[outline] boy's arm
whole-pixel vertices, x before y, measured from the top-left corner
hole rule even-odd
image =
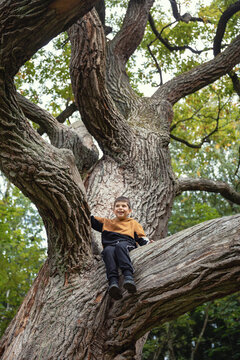
[[[136,230],[134,234],[135,236],[135,241],[141,246],[145,245],[153,241],[151,240],[149,240],[146,236],[144,231],[142,227],[139,223],[136,222]]]
[[[97,218],[92,215],[91,216],[91,225],[93,229],[97,231],[102,232],[103,224],[103,218]]]
[[[140,238],[135,239],[137,243],[141,246],[145,245],[151,242],[153,241],[151,241],[146,237],[142,237]]]

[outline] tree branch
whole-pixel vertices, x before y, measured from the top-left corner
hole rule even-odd
[[[178,137],[171,133],[170,132],[170,137],[175,140],[184,144],[191,148],[196,148],[194,149],[201,148],[204,143],[209,142],[210,142],[210,137],[215,133],[218,131],[219,127],[220,113],[223,108],[225,105],[224,103],[221,107],[220,102],[220,100],[218,99],[219,100],[218,105],[218,112],[216,120],[216,125],[214,129],[208,134],[202,138],[199,144],[192,144],[190,143],[186,140]],[[175,124],[171,127],[171,131],[172,130],[177,127],[177,124]],[[196,114],[199,110],[199,109],[194,113]],[[177,123],[183,122],[184,120],[180,121]],[[185,121],[190,120],[189,119],[185,119]],[[193,117],[192,115],[191,119]]]
[[[222,41],[225,31],[227,24],[227,23],[232,16],[237,12],[240,10],[240,2],[239,0],[232,4],[230,5],[227,10],[223,12],[218,23],[216,34],[214,38],[213,48],[214,56],[216,56],[220,53],[221,49],[221,45]]]
[[[240,193],[237,192],[231,187],[226,183],[219,181],[215,181],[207,179],[202,179],[184,178],[180,178],[177,182],[176,191],[176,195],[178,195],[184,191],[203,191],[221,194],[224,198],[230,201],[239,205],[240,205]]]
[[[116,56],[122,60],[124,65],[125,65],[130,56],[131,56],[141,42],[143,37],[148,17],[149,12],[155,0],[130,0],[121,30],[119,31],[111,42],[111,48],[114,49],[115,56]]]
[[[112,40],[107,42],[107,55],[106,78],[106,85],[111,96],[119,112],[126,118],[128,117],[130,113],[140,105],[141,101],[138,96],[129,84],[129,78],[126,72],[126,62],[140,43],[144,34],[146,24],[148,18],[148,14],[153,3],[153,0],[130,0],[123,24],[120,30]]]
[[[201,18],[197,17],[193,17],[188,13],[183,14],[185,15],[180,15],[178,8],[178,3],[177,5],[176,0],[169,0],[171,5],[174,18],[178,21],[182,21],[187,23],[191,21],[196,22],[203,22],[205,21]]]
[[[77,18],[85,13],[93,5],[94,1],[86,1],[72,0],[68,3],[61,0],[37,0],[25,1],[11,0],[0,2],[0,21],[3,26],[0,31],[1,44],[0,57],[0,168],[4,173],[37,207],[45,225],[48,237],[48,249],[50,268],[51,273],[79,270],[89,265],[92,261],[91,250],[91,233],[89,217],[89,210],[86,199],[86,195],[82,180],[77,170],[72,152],[66,149],[58,149],[44,141],[31,126],[24,115],[16,99],[16,92],[12,77],[18,69],[37,49],[45,44],[52,38],[65,29]]]
[[[7,2],[3,0],[0,5],[0,21],[3,26],[1,29],[1,42],[0,63],[5,69],[8,75],[13,76],[17,73],[19,69],[38,49],[47,44],[50,40],[61,32],[65,30],[79,18],[89,11],[98,0],[72,0],[68,2],[61,0],[43,0],[40,2],[36,0],[27,1],[11,0]],[[5,21],[9,16],[9,8],[11,8],[11,21]],[[25,17],[23,23],[22,18],[25,14],[29,14]]]
[[[191,148],[193,148],[197,149],[201,148],[204,143],[209,142],[210,142],[210,138],[214,133],[218,131],[219,121],[219,119],[216,119],[216,125],[215,127],[209,134],[202,138],[201,142],[198,144],[192,144],[187,141],[184,139],[178,137],[172,134],[170,134],[170,137],[175,140],[184,144]]]
[[[119,329],[119,337],[107,340],[107,345],[121,347],[140,337],[147,331],[155,326],[172,320],[203,303],[239,290],[240,278],[240,250],[239,246],[240,236],[240,215],[216,219],[202,223],[167,238],[162,239],[144,247],[139,248],[130,253],[135,269],[135,277],[138,291],[134,297],[124,294],[123,301],[115,303],[109,314],[113,327]],[[127,324],[128,336],[121,335],[121,331]]]
[[[135,270],[135,278],[138,292],[130,295],[124,290],[122,300],[113,302],[107,294],[107,287],[103,262],[96,263],[85,275],[73,274],[69,277],[69,282],[63,285],[63,277],[49,277],[48,264],[44,265],[14,320],[0,341],[0,353],[3,359],[8,359],[13,350],[16,358],[28,358],[29,354],[37,357],[41,351],[42,358],[48,358],[50,345],[53,353],[61,354],[62,358],[67,358],[69,354],[78,352],[86,358],[86,354],[92,355],[92,351],[97,345],[97,354],[102,354],[102,347],[98,345],[102,336],[104,340],[104,350],[108,356],[98,356],[102,359],[119,359],[119,355],[128,351],[128,356],[121,356],[126,359],[134,359],[133,344],[149,330],[154,327],[174,319],[201,304],[212,299],[219,298],[239,290],[240,282],[240,214],[234,216],[221,218],[202,223],[171,236],[134,250],[130,254]],[[70,326],[68,341],[63,341],[61,336],[55,336],[52,342],[53,329],[57,329],[58,333],[66,330],[66,324]],[[34,330],[34,337],[28,337],[27,343],[24,336]],[[38,323],[29,320],[38,313]],[[93,330],[86,332],[86,323],[88,328]],[[42,307],[39,315],[39,303]],[[81,313],[87,307],[87,312]],[[61,325],[58,321],[61,316]]]
[[[77,112],[77,107],[75,103],[76,102],[73,102],[64,109],[56,118],[59,123],[64,123],[66,119],[68,119],[76,110]],[[38,130],[37,130],[40,135],[43,135],[45,131],[44,129],[40,127]],[[27,116],[26,113],[25,115]]]
[[[127,123],[114,104],[112,99],[106,88],[105,39],[101,23],[95,10],[92,10],[80,21],[69,29],[69,35],[72,46],[72,54],[70,68],[71,80],[76,103],[78,107],[83,121],[88,130],[97,141],[103,152],[112,156],[119,160],[120,158],[125,158],[129,152],[134,135],[130,127]]]
[[[233,71],[230,71],[228,75],[229,75],[232,81],[234,90],[235,90],[239,97],[240,97],[240,82],[237,74],[232,70]]]
[[[195,355],[197,351],[203,336],[204,332],[205,332],[208,321],[209,315],[209,310],[211,303],[212,302],[209,302],[206,307],[205,310],[205,316],[203,325],[201,331],[199,335],[195,346],[193,347],[192,348],[191,355],[191,359],[189,360],[194,360]]]
[[[196,50],[191,47],[187,45],[182,46],[170,45],[167,39],[163,38],[161,34],[163,32],[159,33],[157,30],[154,21],[154,20],[150,13],[149,16],[149,23],[154,34],[167,49],[172,52],[175,51],[180,51],[185,50],[187,49],[196,54],[200,54],[204,51],[206,51],[206,49],[202,50]],[[171,23],[170,25],[172,25]]]
[[[182,74],[169,81],[160,87],[155,93],[152,97],[155,98],[164,98],[169,101],[173,105],[182,98],[190,94],[195,92],[213,82],[229,72],[235,65],[239,63],[240,59],[240,36],[237,36],[235,40],[221,53],[213,59],[194,68],[189,71]]]
[[[160,77],[160,85],[159,83],[160,87],[163,83],[162,75],[162,71],[160,67],[156,58],[151,50],[150,46],[152,45],[153,41],[151,43],[147,45],[148,49],[148,50],[154,61],[158,72]]]
[[[240,2],[239,0],[233,4],[229,6],[227,10],[223,12],[223,13],[219,20],[217,29],[216,34],[214,38],[214,42],[213,49],[214,56],[216,56],[220,53],[221,49],[222,40],[224,35],[227,24],[229,20],[234,14],[240,10]],[[231,70],[228,75],[229,75],[232,81],[234,89],[240,98],[240,83],[237,74],[232,70]]]
[[[99,153],[92,140],[91,136],[83,126],[79,126],[79,122],[71,127],[68,127],[59,123],[51,114],[41,108],[37,105],[31,102],[18,93],[17,98],[18,102],[27,118],[32,121],[40,125],[40,129],[48,134],[52,145],[60,149],[62,148],[69,149],[73,152],[75,159],[76,165],[80,174],[84,175],[97,161],[99,157]],[[74,103],[70,105],[75,112],[76,105]],[[66,109],[66,113],[72,110]],[[80,130],[77,133],[77,125]],[[64,117],[61,113],[62,116],[61,121]]]

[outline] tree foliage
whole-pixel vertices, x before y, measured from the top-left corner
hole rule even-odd
[[[5,329],[15,314],[18,309],[37,274],[45,258],[45,250],[42,244],[43,238],[41,233],[43,229],[43,225],[39,216],[36,210],[28,199],[24,197],[18,189],[5,180],[5,185],[3,182],[3,177],[1,176],[0,222],[0,264],[1,262],[0,274],[0,335],[2,335]]]
[[[68,358],[131,359],[139,354],[138,343],[144,333],[158,324],[167,322],[167,333],[173,325],[170,321],[204,302],[236,292],[239,282],[239,215],[217,218],[240,203],[239,191],[238,110],[236,105],[239,88],[240,39],[238,34],[240,1],[200,3],[193,10],[189,1],[170,1],[166,10],[163,3],[151,0],[106,2],[114,15],[113,5],[117,10],[116,15],[105,17],[105,2],[90,0],[64,2],[60,0],[25,1],[11,0],[0,3],[0,165],[1,169],[35,204],[42,218],[48,236],[48,257],[14,320],[8,328],[0,344],[0,351],[4,360],[15,355],[19,358]],[[98,239],[92,236],[89,221],[90,210],[101,216],[109,216],[111,199],[121,194],[133,197],[136,218],[156,242],[144,250],[135,249],[131,258],[136,268],[137,300],[124,295],[124,300],[113,304],[107,295],[102,266],[99,257]],[[214,206],[213,196],[206,195],[207,204],[201,204],[196,194],[193,205],[185,205],[192,212],[191,223],[195,224],[205,218],[212,219],[167,237],[167,226],[175,197],[198,191],[219,194],[229,203]],[[77,108],[87,131],[79,123],[68,127],[62,124]],[[39,99],[33,84],[47,97],[47,112],[35,104]],[[152,85],[150,96],[143,96],[139,80]],[[66,30],[50,47],[40,51],[40,57],[33,55],[52,39]],[[103,153],[102,159],[98,158],[91,136],[96,140]],[[20,94],[28,95],[29,99],[16,93],[13,81],[14,75]],[[72,89],[70,83],[65,64],[69,64]],[[187,219],[182,219],[178,226],[187,227]],[[59,52],[54,65],[48,58],[55,58],[54,51]],[[136,48],[143,59],[139,67]],[[29,79],[30,86],[23,85],[24,79]],[[41,136],[46,131],[50,142]],[[182,197],[179,205],[188,203]],[[175,232],[177,228],[175,223],[170,231]],[[169,348],[174,354],[173,343]]]
[[[163,325],[153,330],[144,348],[143,359],[156,360],[168,359],[189,360],[228,359],[234,360],[239,358],[240,352],[240,344],[239,339],[240,327],[239,323],[240,315],[240,300],[239,293],[238,293],[216,301],[202,305],[192,312],[180,316],[177,320]]]

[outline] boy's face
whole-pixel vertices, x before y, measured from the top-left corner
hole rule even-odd
[[[128,217],[131,212],[131,209],[129,207],[127,202],[119,201],[120,202],[116,202],[114,207],[113,211],[116,217],[120,220],[124,220]]]

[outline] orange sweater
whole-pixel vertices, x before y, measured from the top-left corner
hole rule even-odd
[[[117,218],[111,219],[104,218],[91,216],[91,222],[93,229],[94,229],[102,233],[102,240],[103,246],[111,245],[115,245],[119,241],[130,241],[136,248],[136,242],[138,242],[140,246],[144,245],[148,243],[145,233],[141,225],[137,221],[132,218],[128,218],[124,220],[118,220]]]

